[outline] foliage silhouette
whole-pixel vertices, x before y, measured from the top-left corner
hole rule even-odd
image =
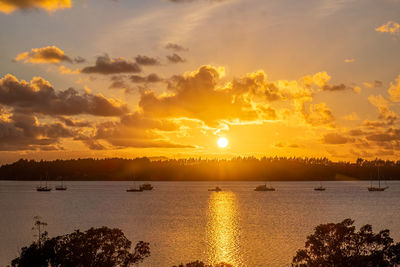
[[[305,249],[298,250],[296,255],[293,259],[292,266],[306,266],[310,267],[319,266],[339,266],[343,267],[350,266],[398,266],[400,263],[400,243],[394,244],[393,240],[390,236],[389,230],[383,230],[378,233],[373,233],[371,225],[364,225],[356,232],[353,219],[346,219],[339,223],[331,223],[318,225],[312,235],[308,236],[305,245]]]
[[[131,243],[124,235],[120,229],[112,229],[105,227],[99,228],[91,228],[84,232],[77,230],[72,233],[52,238],[48,238],[46,233],[41,239],[41,246],[38,241],[33,243],[28,247],[22,248],[20,256],[11,261],[11,265],[16,267],[35,266],[39,267],[50,266],[77,267],[75,266],[88,267],[100,267],[129,266],[135,263],[142,262],[145,258],[150,256],[149,244],[145,242],[141,241],[137,243],[132,254],[130,251]]]
[[[386,161],[378,159],[369,161],[360,158],[355,162],[333,162],[325,158],[308,158],[264,157],[260,159],[252,157],[243,158],[239,157],[228,160],[190,159],[173,159],[152,161],[148,158],[124,159],[117,158],[103,159],[81,159],[46,161],[38,161],[21,159],[11,164],[7,164],[0,167],[0,179],[9,180],[38,180],[48,172],[48,180],[55,180],[61,177],[65,180],[86,180],[90,181],[101,180],[147,180],[161,180],[165,181],[176,180],[188,181],[193,180],[286,180],[290,181],[307,180],[335,180],[338,173],[356,179],[368,180],[376,178],[379,165],[381,179],[391,180],[395,177],[400,177],[400,161]]]

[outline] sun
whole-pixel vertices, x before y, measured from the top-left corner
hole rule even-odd
[[[225,137],[221,137],[217,140],[219,141],[217,142],[219,147],[223,148],[227,147],[227,146],[229,142]]]

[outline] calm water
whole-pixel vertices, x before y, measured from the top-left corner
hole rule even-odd
[[[32,242],[34,233],[31,229],[34,216],[39,215],[48,223],[47,230],[51,236],[68,233],[76,229],[85,230],[91,226],[119,227],[133,243],[140,240],[151,242],[151,257],[139,266],[169,266],[198,259],[211,263],[226,261],[238,266],[289,266],[292,257],[298,248],[303,247],[306,238],[318,223],[337,222],[348,217],[355,219],[357,226],[368,223],[372,224],[376,231],[385,228],[389,228],[395,240],[400,242],[400,182],[391,182],[388,190],[384,192],[367,192],[368,182],[325,182],[326,192],[314,192],[313,187],[318,184],[311,182],[288,182],[272,183],[278,191],[272,192],[254,192],[253,188],[260,183],[254,182],[152,182],[156,189],[150,192],[136,193],[124,192],[130,183],[122,182],[67,182],[68,191],[37,192],[32,189],[38,184],[34,182],[16,182],[0,181],[0,266],[5,266],[14,257],[18,255],[19,248]],[[206,190],[217,185],[221,186],[225,191],[217,193]]]

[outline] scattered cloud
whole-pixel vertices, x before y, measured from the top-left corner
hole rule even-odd
[[[355,59],[353,58],[348,58],[350,59],[345,59],[344,62],[347,63],[351,63],[355,62]]]
[[[395,83],[391,82],[390,85],[390,89],[389,87],[388,92],[390,96],[390,100],[393,102],[400,102],[400,74],[397,78]]]
[[[14,60],[17,61],[23,61],[24,63],[43,64],[55,63],[59,63],[63,61],[71,63],[73,62],[73,60],[65,54],[62,50],[55,46],[49,46],[45,47],[39,48],[34,48],[29,52],[24,52],[17,55]]]
[[[60,9],[71,8],[72,6],[72,1],[70,0],[0,0],[0,12],[2,12],[8,14],[13,12],[17,10],[40,9],[44,9],[51,12]]]
[[[119,116],[128,112],[127,106],[119,101],[114,99],[110,99],[106,98],[100,94],[94,95],[87,92],[82,94],[72,88],[57,92],[55,90],[49,82],[40,77],[34,77],[30,83],[23,80],[20,81],[11,74],[6,74],[0,81],[0,103],[4,105],[12,107],[21,112],[28,112],[50,115],[69,115],[88,114],[98,116]]]
[[[376,31],[384,33],[388,33],[392,35],[396,35],[400,33],[400,24],[396,22],[392,21],[388,21],[387,23],[380,26],[375,29]]]
[[[135,57],[136,63],[140,65],[151,66],[158,65],[161,63],[155,58],[149,57],[147,56],[139,55]]]
[[[373,83],[365,82],[362,84],[366,87],[373,88],[377,88],[382,87],[383,84],[382,81],[376,80],[375,81],[371,82]]]
[[[173,43],[167,43],[165,46],[166,49],[171,50],[178,52],[184,51],[188,51],[188,48],[186,48],[180,45]]]
[[[173,55],[168,55],[166,56],[169,62],[174,63],[182,63],[186,61],[186,60],[182,58],[182,57],[175,53],[171,54]]]
[[[153,73],[146,76],[132,75],[129,77],[131,81],[131,82],[136,83],[153,83],[162,81],[163,79],[158,76],[157,74]]]
[[[102,74],[106,75],[109,74],[132,73],[137,73],[141,72],[141,68],[136,62],[132,62],[123,58],[112,59],[107,55],[97,57],[95,66],[90,66],[84,67],[81,71],[82,73],[91,74]]]

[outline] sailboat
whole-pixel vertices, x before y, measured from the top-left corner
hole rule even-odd
[[[321,183],[320,182],[320,186],[314,188],[315,191],[324,191],[327,189],[321,185],[323,184]]]
[[[58,185],[54,188],[59,191],[63,191],[67,190],[67,187],[64,185],[63,180],[61,177],[61,185]]]
[[[381,187],[380,182],[379,167],[378,165],[378,187],[372,186],[372,181],[371,179],[371,184],[368,188],[368,191],[376,191],[380,192],[386,190],[388,187],[389,186]]]
[[[267,184],[263,184],[265,185],[260,185],[255,188],[254,191],[275,191],[275,188],[270,185],[271,186],[267,186]]]
[[[220,187],[216,186],[216,187],[212,189],[208,189],[208,191],[212,191],[217,192],[223,191],[222,190]]]
[[[132,178],[133,182],[133,186],[127,189],[126,192],[141,192],[144,190],[140,187],[141,188],[137,188],[134,178],[133,180]]]
[[[47,182],[47,174],[46,172],[46,177],[45,186],[42,186],[42,175],[40,178],[40,185],[36,187],[36,191],[41,192],[48,192],[52,190],[52,188],[50,187],[48,187]]]

